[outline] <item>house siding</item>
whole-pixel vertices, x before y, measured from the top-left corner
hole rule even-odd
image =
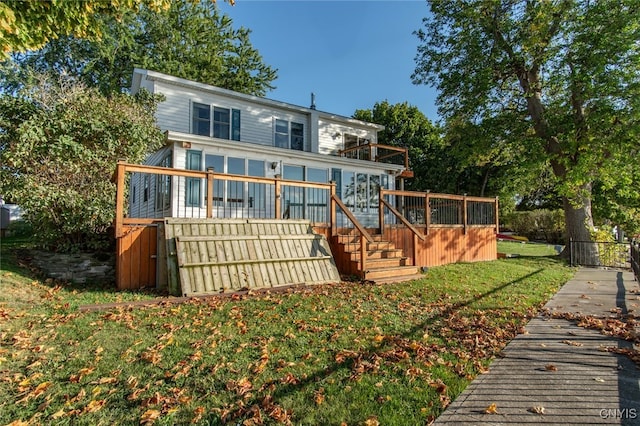
[[[344,124],[321,118],[318,125],[319,141],[318,153],[325,155],[338,156],[338,151],[344,149],[344,135],[349,134],[368,139],[373,142],[377,141],[376,132],[372,130],[364,128],[360,128],[353,126],[348,126]]]
[[[284,176],[284,169],[286,165],[327,170],[327,180],[332,179],[332,169],[339,169],[345,174],[387,175],[390,189],[394,188],[394,176],[404,167],[394,165],[341,157],[338,152],[344,148],[344,137],[348,134],[375,142],[381,126],[321,111],[239,93],[150,71],[135,70],[133,91],[142,88],[164,95],[165,100],[159,104],[156,114],[157,123],[163,131],[167,131],[168,143],[173,153],[172,167],[185,170],[187,150],[202,151],[202,163],[199,170],[204,170],[205,155],[219,155],[225,157],[225,165],[230,157],[265,162],[265,177]],[[192,134],[192,106],[194,102],[240,111],[240,141],[222,139]],[[188,215],[203,218],[206,214],[204,200],[204,185],[201,185],[201,206],[185,206],[187,183],[184,179],[173,178],[171,183],[172,199],[172,212],[156,212],[152,214],[170,214],[175,217]],[[274,147],[275,119],[304,124],[304,151]],[[132,212],[143,216],[150,217],[140,196],[144,196],[144,181],[134,180],[138,196],[135,203],[131,202]],[[377,211],[367,208],[358,212],[358,216],[367,224],[377,221]],[[146,204],[154,201],[156,182],[150,182]],[[144,163],[157,166],[165,154],[158,154],[151,157]],[[229,173],[226,169],[215,172]]]
[[[159,127],[164,131],[168,130],[185,133],[191,133],[191,111],[193,102],[207,105],[240,110],[241,112],[240,138],[242,142],[267,146],[274,146],[274,124],[276,118],[292,122],[303,123],[305,128],[305,151],[311,151],[310,119],[308,114],[298,113],[276,108],[266,109],[258,105],[253,105],[243,101],[222,96],[212,93],[203,92],[184,87],[171,84],[161,81],[155,81],[154,92],[165,94],[166,100],[159,105],[156,116]]]

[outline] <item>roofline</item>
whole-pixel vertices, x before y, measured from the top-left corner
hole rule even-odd
[[[364,121],[353,118],[287,103],[266,98],[242,93],[207,84],[181,78],[155,71],[145,69],[135,68],[133,74],[131,93],[134,93],[138,91],[141,85],[140,81],[142,77],[148,80],[164,81],[175,85],[188,87],[211,93],[273,107],[285,109],[309,115],[315,113],[320,117],[331,120],[370,128],[380,131],[384,130],[385,126],[378,124]],[[141,78],[136,78],[138,74]]]

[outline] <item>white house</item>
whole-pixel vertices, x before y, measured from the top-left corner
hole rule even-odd
[[[156,115],[158,125],[167,135],[165,147],[150,156],[146,161],[147,165],[171,167],[180,169],[205,171],[211,168],[218,173],[323,183],[335,181],[337,194],[363,224],[377,224],[379,188],[395,189],[397,180],[413,175],[407,168],[406,150],[377,144],[377,134],[383,126],[317,110],[314,105],[304,107],[236,92],[144,69],[135,69],[131,91],[135,93],[143,89],[164,95],[165,99],[159,106]],[[179,181],[168,176],[155,178],[139,175],[132,177],[129,203],[131,215],[137,217],[205,217],[205,186],[201,179],[183,179]],[[220,181],[216,183],[213,198],[218,217],[272,217],[271,191],[262,184]],[[291,188],[283,192],[286,213],[313,221],[323,221],[327,203],[327,191],[296,190]]]

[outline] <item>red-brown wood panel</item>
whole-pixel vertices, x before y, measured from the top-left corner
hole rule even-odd
[[[156,286],[157,227],[154,225],[123,225],[123,236],[117,240],[116,267],[117,288],[121,290],[130,289],[136,289]]]
[[[497,258],[497,247],[494,227],[468,227],[465,234],[463,227],[444,227],[440,228],[431,228],[424,241],[417,240],[417,266],[435,266],[459,262],[470,262],[494,260]],[[386,227],[384,237],[394,243],[397,248],[402,248],[406,256],[411,257],[411,251],[413,243],[412,233],[409,229],[397,227]],[[424,233],[424,227],[418,229]]]

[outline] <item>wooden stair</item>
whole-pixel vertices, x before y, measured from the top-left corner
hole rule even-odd
[[[398,282],[421,278],[420,269],[410,264],[408,258],[404,256],[401,249],[397,249],[393,243],[384,239],[382,235],[376,234],[372,235],[374,242],[366,242],[366,249],[365,270],[362,269],[359,236],[352,234],[333,236],[336,249],[349,261],[343,264],[341,273],[349,275],[355,275],[364,280],[382,283]]]

